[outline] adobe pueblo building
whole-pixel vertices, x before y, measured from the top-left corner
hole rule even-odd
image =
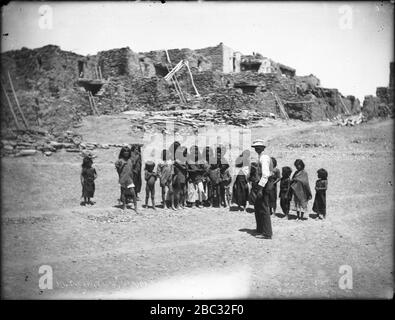
[[[354,96],[343,96],[336,88],[324,88],[320,86],[320,81],[315,75],[298,76],[295,69],[257,53],[247,56],[221,43],[217,46],[193,50],[185,48],[137,53],[128,47],[99,52],[95,55],[84,56],[71,52],[61,50],[58,46],[48,45],[41,48],[10,51],[1,54],[1,61],[3,80],[2,105],[7,106],[7,96],[16,95],[27,122],[50,128],[67,128],[87,114],[111,114],[129,110],[149,111],[187,109],[206,109],[225,110],[230,113],[240,110],[250,110],[273,114],[280,117],[297,119],[308,121],[332,119],[338,115],[364,113],[367,117],[388,116],[393,111],[393,73],[388,87],[378,87],[377,96],[368,96],[362,106]],[[2,107],[3,126],[13,127],[15,122],[9,107]]]

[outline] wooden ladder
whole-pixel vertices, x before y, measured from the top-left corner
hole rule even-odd
[[[7,72],[8,74],[8,78],[11,90],[12,90],[13,96],[16,104],[17,110],[18,110],[23,122],[25,129],[29,130],[29,125],[21,108],[14,88],[11,76],[9,72]],[[1,81],[1,85],[3,89],[3,92],[6,98],[7,102],[8,105],[16,125],[18,131],[21,127],[18,120],[17,115],[15,112],[13,104],[12,105],[11,100],[9,97],[5,86],[3,81]]]
[[[88,93],[88,98],[90,106],[92,110],[93,115],[95,115],[99,116],[100,114],[98,110],[92,94],[91,91],[86,92]]]
[[[279,107],[280,111],[283,115],[286,120],[289,120],[289,117],[282,102],[281,101],[281,100],[275,92],[272,92]]]

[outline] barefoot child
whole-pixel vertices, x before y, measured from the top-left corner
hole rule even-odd
[[[89,200],[94,197],[95,188],[95,184],[94,181],[97,177],[96,169],[92,167],[93,163],[92,157],[86,156],[83,159],[81,175],[82,195],[85,201],[81,204],[83,205],[87,204],[94,205],[92,204],[94,203]]]
[[[317,213],[319,219],[322,219],[326,217],[326,192],[328,184],[328,183],[327,179],[328,175],[327,171],[322,168],[317,171],[318,181],[317,179],[315,188],[316,192],[313,206],[312,210],[316,213]]]
[[[275,158],[271,156],[271,159],[273,167],[272,173],[268,180],[269,182],[269,186],[271,185],[269,193],[269,203],[270,215],[275,214],[277,206],[277,183],[280,181],[281,177],[280,171],[277,167],[277,162]]]
[[[173,165],[169,152],[164,148],[162,151],[162,162],[158,164],[157,169],[157,173],[160,180],[160,185],[162,189],[162,198],[163,208],[166,208],[166,189],[168,190],[168,194],[170,199],[170,203],[171,209],[175,210],[174,204],[173,185],[173,176],[174,172]]]
[[[301,159],[297,159],[294,164],[297,170],[294,174],[291,181],[291,185],[295,207],[297,212],[297,220],[304,220],[304,213],[307,212],[307,205],[309,200],[311,200],[312,196],[307,173],[304,169],[305,167],[304,163]]]
[[[175,200],[177,206],[176,209],[182,208],[182,210],[185,206],[187,191],[186,183],[187,179],[187,167],[186,162],[187,152],[187,148],[181,145],[176,151],[175,156],[174,169],[173,188]]]
[[[121,197],[122,209],[126,209],[126,205],[129,199],[132,198],[134,206],[136,213],[138,213],[137,206],[137,201],[134,189],[133,178],[133,165],[130,158],[131,154],[129,147],[123,147],[120,152],[119,157],[115,164],[115,167],[118,173],[119,177],[119,183],[121,187]]]
[[[290,203],[292,195],[290,187],[290,182],[291,182],[290,178],[292,171],[291,167],[286,166],[282,168],[282,176],[280,182],[280,194],[279,192],[280,204],[281,208],[285,216],[289,218]]]
[[[148,208],[148,201],[149,197],[151,197],[152,205],[153,209],[156,210],[154,197],[155,199],[155,183],[158,177],[157,173],[153,172],[153,171],[155,167],[155,163],[152,161],[147,161],[145,165],[145,169],[144,170],[145,172],[146,190],[145,206]]]
[[[220,164],[220,180],[221,178],[220,187],[220,191],[221,199],[223,203],[224,207],[226,207],[230,205],[231,197],[230,186],[232,179],[231,173],[230,172],[230,168],[228,164]]]

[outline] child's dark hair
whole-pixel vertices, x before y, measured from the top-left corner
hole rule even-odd
[[[300,159],[296,159],[294,163],[295,168],[296,167],[300,166],[302,170],[306,167],[305,166],[304,162]]]
[[[86,156],[83,158],[82,167],[83,168],[85,169],[90,167],[93,163],[93,161],[91,157],[90,156]]]
[[[230,167],[229,164],[223,163],[225,164],[219,164],[220,172],[224,173],[222,172],[224,172]]]
[[[131,156],[131,151],[129,147],[125,146],[126,147],[122,147],[121,149],[118,157],[119,159],[124,158],[123,154],[124,152],[128,152],[129,155],[127,159],[126,160],[130,158]]]
[[[272,165],[273,163],[273,168],[276,168],[277,166],[277,160],[273,157],[271,157]]]
[[[285,177],[290,177],[291,173],[292,173],[292,169],[288,166],[284,166],[286,167],[282,167],[282,176]]]
[[[145,170],[149,171],[149,172],[153,171],[153,170],[155,166],[155,162],[151,161],[147,161],[145,164]]]
[[[322,168],[317,171],[318,177],[320,179],[327,180],[328,176],[328,172],[324,169]]]

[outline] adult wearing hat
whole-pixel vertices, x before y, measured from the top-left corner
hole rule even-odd
[[[257,228],[256,229],[257,233],[256,237],[264,239],[272,239],[272,230],[270,213],[269,202],[269,184],[267,184],[269,176],[271,175],[272,167],[271,158],[267,155],[263,153],[266,147],[265,141],[261,139],[256,139],[258,140],[253,141],[252,148],[254,148],[258,155],[258,169],[259,181],[254,183],[253,183],[252,187],[256,195],[256,198],[254,204],[255,215]]]

